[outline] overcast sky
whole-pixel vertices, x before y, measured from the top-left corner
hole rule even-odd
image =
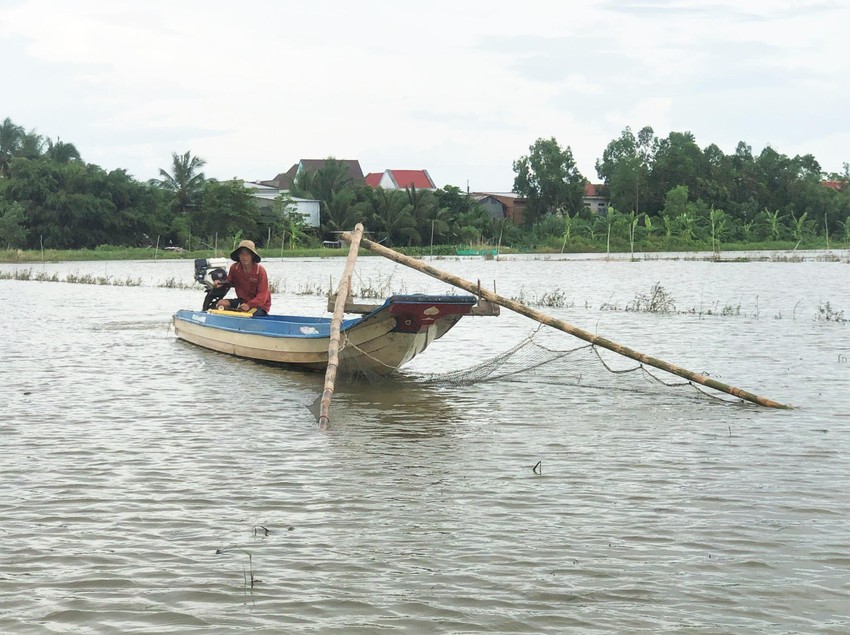
[[[662,137],[673,131],[692,131],[701,148],[715,142],[727,154],[743,139],[758,153],[767,145],[786,155],[813,154],[826,172],[838,172],[850,158],[850,3],[845,0],[586,1],[480,0],[244,1],[0,0],[0,118],[76,145],[84,160],[108,169],[123,168],[142,181],[171,166],[171,153],[190,151],[206,160],[205,174],[217,178],[270,179],[302,158],[359,159],[364,173],[395,169],[427,169],[436,183],[481,191],[509,191],[513,184],[513,164],[538,137],[555,137],[563,147],[570,146],[583,176],[596,182],[595,161],[627,125],[635,131],[648,124]]]

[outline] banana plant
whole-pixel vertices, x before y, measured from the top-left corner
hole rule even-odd
[[[807,229],[806,221],[808,212],[804,212],[799,218],[792,214],[793,223],[792,226],[792,234],[798,246],[802,242],[803,236]]]
[[[711,231],[712,248],[715,253],[719,251],[720,244],[725,230],[728,216],[722,209],[716,209],[712,207],[709,213],[709,219]]]
[[[771,212],[765,208],[762,213],[762,217],[765,221],[768,229],[768,237],[772,240],[781,240],[781,235],[782,221],[784,217],[780,217],[780,212],[777,210]]]
[[[632,260],[634,257],[634,247],[635,235],[638,223],[639,217],[633,209],[629,214],[624,217],[627,219],[628,225],[628,234],[630,246],[630,250],[632,255]]]
[[[561,252],[562,254],[564,252],[567,241],[571,238],[572,232],[577,216],[571,216],[569,211],[565,211],[563,218],[564,223],[563,238],[563,242]]]

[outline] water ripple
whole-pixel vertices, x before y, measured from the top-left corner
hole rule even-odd
[[[169,335],[168,314],[198,300],[197,293],[151,286],[133,289],[0,280],[0,292],[39,309],[37,318],[6,310],[0,315],[4,360],[0,436],[0,633],[375,632],[764,632],[840,633],[850,630],[846,518],[850,514],[846,377],[834,373],[834,342],[846,332],[800,319],[698,320],[690,316],[592,315],[573,307],[568,317],[643,345],[646,351],[743,379],[802,407],[786,412],[653,395],[612,394],[550,384],[499,382],[462,387],[423,385],[414,373],[394,384],[342,384],[334,397],[331,430],[320,434],[307,407],[320,392],[322,376],[288,372],[197,349]],[[486,263],[515,294],[530,279],[574,284],[577,294],[635,293],[645,281],[665,280],[684,298],[694,290],[674,280],[695,280],[691,263],[640,263],[632,283],[600,262],[552,263]],[[850,304],[845,286],[821,262],[809,269],[721,268],[699,288],[704,296],[757,288],[764,313],[799,303],[787,290]],[[460,324],[423,362],[457,364],[504,350],[526,334],[528,326],[507,315],[503,321]],[[287,275],[325,277],[339,262],[285,262]],[[275,303],[310,306],[311,299],[282,295]],[[155,276],[178,276],[169,263],[157,263]],[[370,261],[375,272],[398,270]],[[460,273],[474,265],[454,262]]]

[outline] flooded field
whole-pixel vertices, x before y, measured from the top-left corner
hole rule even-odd
[[[192,261],[0,264],[2,371],[0,434],[0,633],[375,632],[383,628],[415,633],[562,633],[566,632],[839,633],[850,631],[850,463],[850,263],[839,260],[720,262],[679,258],[532,257],[436,259],[431,263],[594,333],[719,380],[796,407],[777,411],[670,391],[639,392],[578,387],[559,381],[559,367],[544,375],[464,385],[424,381],[427,374],[462,369],[506,351],[534,332],[538,325],[516,314],[465,319],[392,382],[338,385],[329,431],[320,432],[308,407],[320,394],[323,376],[273,368],[200,349],[175,339],[169,319],[178,308],[200,308],[203,292],[192,285]],[[323,293],[337,284],[345,259],[264,260],[275,288],[272,312],[328,315]],[[354,287],[364,292],[450,293],[448,285],[380,258],[359,258]],[[629,310],[657,284],[668,294],[667,313]],[[534,337],[552,348],[570,349],[584,342],[546,328]]]

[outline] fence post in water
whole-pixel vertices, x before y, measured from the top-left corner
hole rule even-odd
[[[353,234],[345,233],[349,236],[346,240],[350,243],[349,252],[343,274],[338,287],[331,324],[328,352],[328,360],[323,391],[320,404],[319,429],[327,429],[329,422],[329,415],[330,403],[334,390],[336,374],[339,362],[339,349],[340,329],[345,306],[350,291],[352,274],[363,231],[363,225],[359,223],[355,226]]]
[[[594,345],[602,347],[645,364],[711,388],[766,407],[789,409],[793,407],[754,394],[647,355],[555,318],[515,301],[481,288],[471,282],[383,246],[364,238],[361,242],[363,247],[394,261],[414,269],[525,316],[584,340]],[[347,241],[351,238],[348,232],[342,234],[342,238]]]

